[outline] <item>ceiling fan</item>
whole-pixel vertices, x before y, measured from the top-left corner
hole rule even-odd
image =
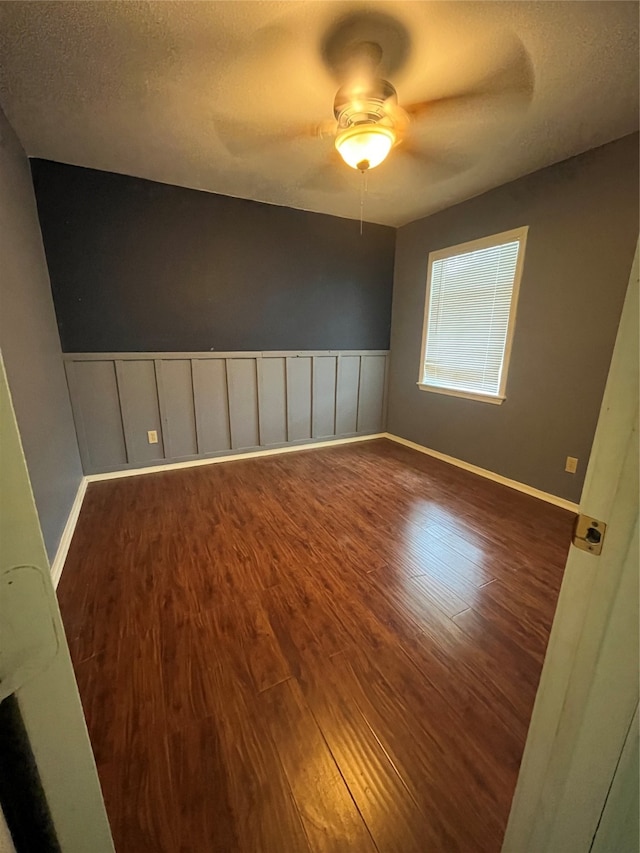
[[[382,49],[378,43],[361,41],[352,46],[347,81],[337,92],[334,100],[333,111],[337,123],[334,146],[346,164],[362,172],[376,167],[386,158],[392,147],[402,140],[408,125],[408,115],[398,104],[397,93],[391,82],[375,75],[382,58]]]
[[[393,149],[438,171],[441,176],[451,176],[469,167],[469,159],[447,150],[438,151],[425,137],[425,129],[445,115],[454,115],[469,106],[486,111],[494,122],[510,120],[528,105],[533,95],[534,74],[529,55],[519,38],[513,33],[504,33],[491,65],[462,90],[410,104],[401,104],[394,86],[387,78],[398,72],[406,62],[411,49],[411,39],[403,24],[392,16],[369,9],[352,13],[336,21],[325,34],[321,46],[323,63],[339,85],[333,104],[333,119],[301,127],[289,127],[275,130],[264,122],[242,125],[236,121],[221,120],[218,124],[219,137],[234,156],[297,139],[331,139],[342,161],[355,170],[366,172],[379,166]],[[328,191],[345,189],[348,183],[335,167],[335,158],[330,152],[326,164],[308,175],[303,186]],[[268,50],[260,58],[267,78],[269,65]],[[286,50],[286,42],[277,44],[277,51]]]

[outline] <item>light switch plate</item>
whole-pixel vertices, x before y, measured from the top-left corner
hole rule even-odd
[[[566,458],[565,471],[569,473],[576,473],[577,469],[578,459],[575,457],[571,457],[569,456]]]

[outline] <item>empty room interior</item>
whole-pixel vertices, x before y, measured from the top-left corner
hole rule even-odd
[[[638,2],[261,2],[0,2],[0,425],[0,851],[6,853],[326,853],[638,853],[637,411],[638,407]]]

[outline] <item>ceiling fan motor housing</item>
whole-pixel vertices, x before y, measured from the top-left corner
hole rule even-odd
[[[337,91],[334,102],[334,114],[340,130],[361,123],[377,123],[385,119],[391,120],[391,109],[397,107],[397,92],[391,83],[382,79],[376,79],[372,85],[366,88],[344,86]]]

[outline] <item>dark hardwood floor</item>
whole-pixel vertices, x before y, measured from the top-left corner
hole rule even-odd
[[[382,439],[373,441],[90,484],[58,593],[118,853],[298,853],[340,851],[498,853],[504,831],[567,553],[572,514]]]

